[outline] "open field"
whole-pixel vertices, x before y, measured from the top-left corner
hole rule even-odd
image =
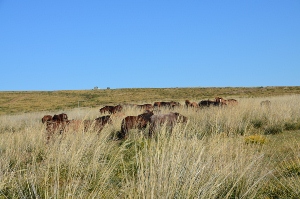
[[[275,96],[295,94],[300,94],[300,87],[255,87],[247,88],[241,87],[207,88],[198,87],[194,88],[157,88],[117,89],[80,90],[68,91],[46,91],[0,92],[0,115],[5,114],[24,113],[38,111],[69,110],[78,107],[99,107],[103,105],[129,103],[135,103],[142,102],[152,103],[155,101],[167,100],[182,101],[186,99],[194,100],[198,102],[202,99],[212,99],[217,96],[221,96],[225,98],[233,98],[240,97],[244,98],[261,97]]]
[[[300,198],[300,87],[272,87],[268,88],[238,89],[222,88],[203,88],[187,90],[183,89],[151,89],[143,91],[128,88],[123,96],[121,90],[74,91],[40,92],[0,92],[6,98],[1,101],[2,114],[0,118],[0,198],[206,198],[275,198]],[[186,125],[177,125],[172,133],[162,126],[155,138],[149,139],[146,135],[148,130],[131,130],[127,140],[113,140],[115,133],[119,131],[122,118],[127,115],[136,115],[142,112],[134,108],[126,108],[123,113],[113,118],[113,124],[107,125],[99,135],[92,130],[84,133],[82,128],[55,136],[47,144],[45,126],[40,122],[44,114],[56,114],[63,111],[68,114],[69,119],[93,119],[100,116],[99,109],[103,104],[134,103],[144,103],[165,100],[175,100],[182,104],[186,98],[195,101],[208,98],[212,99],[216,96],[238,99],[239,105],[231,107],[213,107],[196,110],[179,107],[172,110],[187,116],[189,120]],[[260,102],[267,99],[271,101],[270,107],[260,107]],[[77,100],[92,99],[83,103],[78,109]],[[82,97],[88,94],[96,93],[94,97]],[[161,109],[161,113],[168,113],[169,109]],[[5,110],[8,105],[13,111]],[[67,106],[72,101],[73,106]]]

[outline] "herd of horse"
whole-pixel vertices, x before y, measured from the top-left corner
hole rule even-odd
[[[99,113],[104,115],[93,120],[69,120],[67,114],[63,113],[54,116],[46,115],[42,118],[42,123],[46,125],[47,139],[48,140],[55,134],[62,134],[68,131],[77,131],[81,128],[85,132],[92,130],[100,133],[106,125],[113,123],[112,117],[118,113],[123,111],[125,106],[133,107],[144,111],[142,114],[131,116],[133,115],[123,117],[120,130],[116,134],[116,139],[126,139],[130,130],[133,129],[138,129],[140,130],[145,129],[149,125],[148,135],[151,137],[157,132],[158,128],[164,125],[171,130],[177,123],[185,123],[189,120],[187,117],[177,112],[173,112],[175,107],[183,106],[178,102],[170,101],[168,102],[155,102],[152,104],[130,104],[111,106],[105,106],[99,109]],[[215,106],[219,107],[228,106],[233,106],[238,105],[238,101],[234,99],[225,99],[221,97],[215,97],[215,100],[203,100],[199,102],[190,102],[189,100],[185,100],[184,107],[189,108],[197,109]],[[160,113],[160,108],[168,108],[171,112],[164,114]],[[261,101],[261,105],[270,105],[270,100]]]
[[[128,132],[132,129],[137,129],[141,130],[146,128],[149,123],[149,127],[150,126],[148,135],[151,137],[154,135],[158,127],[165,124],[168,128],[172,129],[177,123],[186,123],[188,119],[184,116],[177,112],[172,112],[165,114],[154,114],[153,109],[152,111],[146,110],[143,113],[136,116],[127,116],[122,119],[121,126],[121,130],[116,133],[116,139],[124,139],[128,137]],[[71,131],[75,132],[82,128],[84,132],[91,130],[100,133],[104,127],[108,124],[113,124],[112,115],[105,115],[97,118],[93,120],[69,120],[67,114],[63,113],[53,116],[49,115],[45,115],[42,119],[42,121],[46,126],[47,138],[48,141],[53,135],[58,134],[62,134],[66,132]]]

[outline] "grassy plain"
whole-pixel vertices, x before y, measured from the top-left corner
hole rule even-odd
[[[51,93],[22,93],[7,92],[5,103],[18,104],[13,111],[2,112],[0,119],[0,198],[206,198],[300,198],[300,96],[298,87],[272,87],[268,88],[237,89],[223,88],[203,88],[187,90],[181,89],[150,89],[145,91],[132,89],[127,90],[123,96],[121,90],[77,91],[59,91]],[[163,100],[175,100],[182,104],[186,98],[192,101],[216,97],[236,98],[239,102],[239,106],[220,108],[215,107],[197,110],[182,107],[174,109],[189,118],[187,125],[178,125],[171,134],[163,126],[159,131],[156,138],[148,139],[145,135],[148,131],[131,130],[127,140],[117,141],[111,139],[120,128],[122,118],[127,115],[136,115],[141,112],[133,108],[125,108],[124,115],[113,117],[113,124],[106,126],[99,135],[91,130],[84,133],[80,127],[77,131],[55,136],[48,144],[45,139],[45,127],[41,122],[41,117],[45,114],[55,114],[63,111],[67,113],[70,119],[92,119],[100,116],[99,106],[105,104],[153,102]],[[50,107],[39,105],[32,99],[46,99]],[[85,106],[78,108],[76,100],[99,99],[87,101]],[[266,99],[271,101],[271,107],[261,107],[260,102]],[[96,93],[94,98],[82,98],[88,93]],[[67,106],[71,101],[72,92],[74,92],[73,106]],[[108,98],[103,97],[105,92],[110,93]],[[62,97],[69,92],[69,97]],[[162,109],[163,113],[171,110]],[[97,92],[103,93],[98,97]],[[261,89],[266,91],[257,92]]]
[[[295,94],[300,94],[300,86],[298,87],[220,87],[222,88],[216,87],[206,88],[202,87],[188,88],[151,88],[117,89],[80,90],[45,91],[12,91],[0,92],[0,115],[5,114],[25,113],[37,111],[69,110],[78,107],[98,107],[104,105],[111,105],[129,103],[152,103],[155,101],[166,100],[183,101],[186,99],[197,101],[197,102],[203,99],[212,99],[217,96],[220,96],[226,98],[232,98],[241,97],[246,98],[275,96]]]

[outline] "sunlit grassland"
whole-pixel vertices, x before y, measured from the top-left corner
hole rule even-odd
[[[0,115],[9,114],[26,113],[39,111],[70,110],[80,107],[98,107],[102,105],[111,105],[129,103],[133,103],[146,102],[151,103],[156,100],[160,101],[167,100],[183,101],[186,99],[198,101],[204,99],[214,99],[214,97],[219,96],[226,98],[234,98],[241,97],[245,98],[260,97],[276,96],[296,94],[300,94],[300,86],[296,87],[205,87],[183,88],[127,88],[119,89],[75,90],[47,91],[12,91],[0,92]]]
[[[130,130],[128,139],[124,141],[117,141],[113,139],[116,132],[120,130],[121,119],[128,115],[137,115],[141,111],[131,108],[125,108],[124,112],[113,118],[113,124],[105,127],[99,135],[92,131],[84,132],[80,128],[75,132],[67,132],[63,135],[58,135],[46,144],[45,129],[41,122],[42,116],[46,114],[58,114],[61,110],[44,111],[0,116],[0,198],[300,198],[300,95],[279,96],[244,98],[236,98],[239,102],[238,106],[221,108],[210,108],[195,110],[181,107],[174,110],[188,117],[190,121],[185,125],[177,125],[171,134],[164,127],[158,132],[156,137],[151,139],[147,138],[147,131]],[[63,111],[72,119],[92,119],[100,116],[99,107],[75,108]],[[267,99],[271,100],[271,107],[260,107],[260,101]],[[171,110],[163,109],[163,113]],[[185,100],[179,100],[182,105]]]

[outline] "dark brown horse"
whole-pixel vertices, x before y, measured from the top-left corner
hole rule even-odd
[[[98,132],[96,133],[100,133],[106,124],[108,124],[112,123],[111,116],[109,115],[105,115],[107,116],[102,116],[97,118],[93,120],[86,120],[82,121],[84,122],[84,131],[86,132],[90,129],[92,128],[92,130]]]
[[[180,114],[180,113],[175,112],[171,112],[167,114],[159,114],[151,116],[150,120],[149,137],[152,137],[154,133],[158,130],[158,128],[164,125],[172,131],[173,127],[178,123],[186,123],[188,119],[187,117]]]
[[[137,108],[144,110],[153,110],[153,105],[151,104],[143,104],[141,105],[136,105]]]
[[[154,102],[154,103],[153,107],[156,108],[167,107],[165,108],[175,109],[173,108],[178,107],[182,105],[178,102],[172,101],[168,102],[164,102],[164,101],[162,102]]]
[[[63,113],[62,113],[58,115],[55,114],[52,118],[52,121],[58,121],[62,122],[63,121],[67,121],[68,119],[68,118],[67,114]]]
[[[188,109],[189,107],[192,108],[198,108],[199,107],[198,103],[194,102],[190,102],[189,100],[185,100],[185,104]]]
[[[121,123],[121,130],[118,134],[117,137],[120,139],[126,138],[130,129],[141,129],[139,130],[146,128],[148,123],[150,122],[150,118],[153,114],[153,112],[151,111],[146,111],[146,112],[137,116],[128,116],[123,119]]]
[[[105,106],[99,109],[99,112],[102,114],[106,113],[110,114],[114,114],[118,112],[121,112],[123,108],[121,105],[118,105],[114,106]]]
[[[50,115],[44,115],[42,119],[42,123],[46,123],[44,122],[51,121],[52,120],[52,116]]]

